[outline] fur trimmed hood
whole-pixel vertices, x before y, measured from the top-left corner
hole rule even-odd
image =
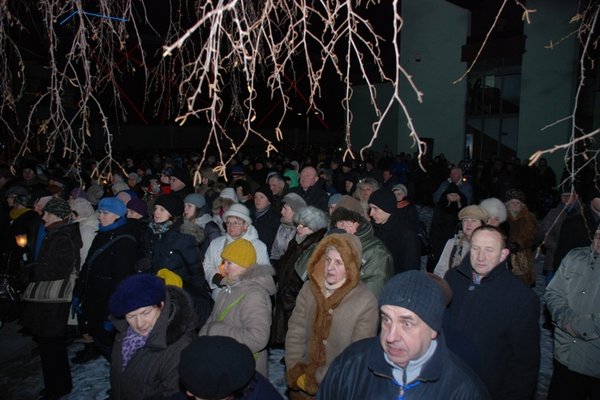
[[[310,278],[311,286],[316,286],[321,293],[325,285],[325,259],[327,248],[332,247],[336,248],[343,259],[347,274],[346,281],[331,297],[336,297],[341,296],[340,300],[353,288],[360,282],[360,274],[362,251],[362,247],[360,241],[355,235],[345,233],[343,234],[331,234],[324,237],[318,244],[308,262],[308,274]]]
[[[240,275],[240,279],[239,283],[233,283],[232,287],[238,284],[257,284],[267,291],[270,296],[274,295],[277,292],[275,283],[272,277],[275,275],[275,271],[273,267],[269,265],[254,264],[248,268],[244,273]],[[225,279],[223,283],[228,283]]]
[[[205,237],[204,230],[199,226],[193,222],[189,221],[184,221],[180,227],[179,231],[184,234],[192,236],[198,244],[202,242]]]

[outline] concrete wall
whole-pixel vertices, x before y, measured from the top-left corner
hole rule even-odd
[[[521,102],[519,128],[518,157],[527,158],[537,150],[549,148],[556,144],[566,143],[570,134],[570,122],[564,122],[540,132],[543,127],[571,114],[577,82],[578,43],[574,37],[564,41],[552,49],[544,48],[551,41],[556,42],[576,28],[568,22],[576,12],[577,2],[557,0],[529,0],[527,6],[538,10],[531,15],[532,24],[525,24],[526,48],[522,63]],[[564,151],[546,156],[556,173],[560,176],[563,164]]]

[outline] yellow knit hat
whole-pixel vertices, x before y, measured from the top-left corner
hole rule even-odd
[[[157,272],[156,276],[164,280],[165,281],[165,285],[179,287],[177,288],[182,288],[183,284],[182,279],[179,275],[170,270],[166,268],[162,268]]]
[[[232,242],[225,246],[221,254],[221,258],[245,268],[247,268],[256,263],[256,252],[252,243],[245,239],[241,238]]]

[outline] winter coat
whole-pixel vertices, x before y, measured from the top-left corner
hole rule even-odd
[[[505,262],[495,267],[487,276],[483,277],[479,286],[473,283],[470,258],[466,257],[459,267],[448,270],[444,278],[452,288],[453,297],[449,307],[451,329],[458,331],[473,345],[480,358],[480,362],[473,369],[479,368],[482,379],[493,399],[530,400],[536,387],[540,355],[540,328],[538,322],[540,311],[540,304],[537,295],[507,270]]]
[[[448,240],[437,263],[433,272],[437,275],[443,278],[449,268],[457,268],[468,253],[469,255],[470,245],[469,241],[461,231],[458,235]]]
[[[338,239],[341,235],[330,235],[323,239],[309,260],[309,279],[302,288],[298,296],[295,308],[290,319],[285,344],[286,380],[290,388],[298,390],[297,380],[301,375],[305,375],[305,392],[314,396],[332,361],[347,347],[355,341],[375,335],[377,331],[378,314],[377,301],[373,294],[360,280],[360,261],[357,250],[352,243]],[[342,286],[334,291],[329,297],[325,297],[325,261],[326,249],[330,246],[336,247],[342,257],[346,270],[346,280]]]
[[[276,236],[271,249],[270,256],[271,260],[276,261],[280,260],[287,250],[290,242],[296,235],[296,228],[294,225],[290,225],[283,223],[281,223],[276,233]],[[278,263],[273,263],[274,267],[278,270]]]
[[[102,324],[108,320],[109,311],[108,304],[110,297],[119,283],[125,278],[135,272],[134,266],[138,257],[137,242],[130,225],[126,223],[112,230],[98,232],[88,252],[88,258],[84,264],[75,288],[74,296],[78,297],[81,301],[84,318],[87,323],[91,334],[100,337],[106,335]],[[97,251],[108,243],[112,243],[98,254]]]
[[[194,223],[202,228],[204,232],[204,238],[200,244],[200,250],[201,260],[203,261],[205,257],[206,252],[211,242],[222,235],[221,231],[217,225],[212,219],[208,213],[206,213],[201,216],[196,218]]]
[[[444,192],[440,200],[435,207],[429,233],[430,243],[433,249],[436,264],[439,259],[447,241],[455,235],[459,223],[458,214],[461,209],[467,206],[466,199],[462,194],[461,199],[460,206],[454,202],[452,203],[448,202],[446,196],[448,192]]]
[[[585,375],[600,379],[600,313],[600,257],[588,247],[582,247],[571,250],[563,260],[558,270],[551,281],[546,290],[545,299],[555,325],[554,336],[554,358],[570,370]],[[564,328],[568,322],[577,336],[572,336]]]
[[[147,343],[133,355],[127,365],[123,370],[122,343],[129,326],[125,319],[110,318],[118,332],[113,346],[110,378],[111,386],[111,400],[120,400],[162,399],[179,391],[179,378],[177,370],[181,351],[193,340],[195,328],[197,324],[196,317],[190,298],[183,290],[167,285],[167,292],[162,311],[148,337]]]
[[[393,273],[396,274],[408,270],[420,268],[420,261],[421,247],[420,240],[416,231],[413,231],[399,222],[396,215],[392,214],[384,224],[379,224],[373,223],[374,235],[384,243],[392,255],[394,262],[394,269]]]
[[[591,208],[590,204],[586,204],[581,214],[574,215],[569,217],[564,221],[560,231],[557,247],[554,258],[553,265],[556,272],[563,258],[571,250],[577,247],[583,247],[591,244],[595,232],[600,223],[600,215],[596,214]]]
[[[316,183],[305,190],[300,186],[295,187],[289,190],[291,193],[295,193],[302,197],[305,201],[307,205],[313,206],[327,212],[328,206],[329,195],[323,188],[324,184],[323,180],[319,178]]]
[[[218,288],[212,281],[215,274],[219,272],[218,268],[222,261],[221,254],[225,246],[236,239],[226,234],[213,240],[207,250],[203,264],[206,280],[213,291],[213,298],[215,298],[218,293]],[[256,252],[256,263],[260,265],[270,265],[268,253],[266,249],[266,245],[258,239],[258,233],[253,225],[249,225],[247,230],[241,237],[253,243],[253,245]]]
[[[267,359],[268,360],[267,346],[269,339],[272,311],[270,296],[275,294],[276,288],[272,276],[275,272],[270,265],[252,265],[240,277],[238,283],[230,284],[225,278],[226,287],[221,290],[216,300],[215,305],[209,318],[199,332],[199,336],[207,335],[212,336],[228,336],[249,347],[251,351],[255,354],[257,371],[268,377]]]
[[[278,279],[277,294],[275,298],[275,304],[273,322],[271,330],[271,345],[282,345],[285,340],[285,336],[287,332],[289,319],[296,304],[296,299],[304,283],[296,271],[296,263],[299,258],[304,258],[303,254],[308,253],[309,256],[314,246],[319,243],[326,233],[324,228],[305,237],[303,241],[299,243],[294,239],[291,240],[287,251],[278,263],[277,275]]]
[[[560,231],[563,223],[569,216],[577,215],[581,211],[578,203],[575,203],[570,206],[565,208],[562,202],[557,206],[549,211],[543,219],[538,225],[538,238],[541,243],[542,240],[545,249],[544,268],[545,271],[554,271],[554,257],[557,249]]]
[[[46,235],[43,241],[37,258],[31,266],[31,282],[67,279],[80,267],[79,250],[82,244],[78,224],[61,221],[48,226]],[[48,303],[26,302],[23,318],[23,325],[31,330],[33,336],[49,338],[50,337],[62,337],[66,335],[67,322],[69,314],[70,303]]]
[[[473,198],[473,189],[470,183],[461,181],[459,181],[457,185],[462,194],[467,202],[463,202],[463,207],[472,204]],[[433,195],[433,204],[437,204],[443,197],[447,189],[451,182],[449,178],[442,182],[438,188]]]
[[[406,390],[402,397],[400,387],[395,383],[391,366],[384,357],[384,353],[379,337],[368,338],[352,344],[339,356],[334,360],[317,393],[317,400],[335,400],[339,399],[350,400],[386,400],[398,398],[409,400],[413,399],[476,400],[484,400],[490,398],[485,388],[477,376],[458,357],[448,350],[441,335],[437,338],[438,344],[433,356],[425,365],[417,379],[418,384]]]
[[[535,215],[529,211],[524,204],[523,209],[514,217],[509,211],[507,219],[510,229],[508,241],[516,245],[516,249],[515,253],[510,255],[513,275],[514,274],[526,283],[531,285],[535,283],[535,272],[533,262],[533,255],[532,248],[537,232],[537,223]]]
[[[165,234],[156,234],[150,229],[146,230],[145,253],[151,263],[151,271],[155,273],[163,268],[167,268],[181,277],[183,284],[183,288],[191,297],[200,323],[204,322],[210,313],[212,305],[201,263],[198,244],[204,237],[199,227],[189,222],[176,221]]]
[[[361,281],[368,287],[377,299],[385,284],[394,275],[394,264],[392,256],[390,252],[383,242],[374,235],[373,226],[369,223],[365,223],[360,225],[356,233],[362,245],[362,255],[360,277]]]
[[[259,239],[266,245],[268,254],[270,254],[272,245],[274,241],[280,224],[281,215],[271,205],[268,210],[264,214],[260,214],[254,218],[253,225],[257,230]]]

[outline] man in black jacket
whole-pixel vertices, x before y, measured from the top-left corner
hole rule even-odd
[[[318,208],[324,211],[328,212],[328,203],[329,195],[323,188],[323,183],[320,179],[317,170],[311,166],[305,166],[300,173],[299,185],[290,191],[299,195],[305,200],[307,204]]]
[[[420,242],[417,231],[409,226],[399,215],[397,211],[395,195],[390,191],[386,189],[379,189],[372,193],[369,199],[370,214],[373,224],[374,232],[376,237],[383,241],[390,251],[394,260],[394,274],[413,269],[420,269]]]
[[[540,334],[538,321],[540,310],[539,299],[532,290],[516,278],[506,267],[506,259],[510,253],[506,246],[506,239],[498,228],[491,226],[483,226],[476,229],[471,236],[470,257],[466,257],[458,268],[449,269],[444,278],[452,288],[453,298],[449,308],[449,328],[462,334],[473,346],[479,357],[478,367],[481,378],[493,399],[529,400],[533,394],[536,386],[539,367],[540,349]]]
[[[440,332],[445,305],[441,288],[434,280],[421,271],[407,271],[393,277],[385,286],[379,299],[381,319],[381,335],[377,337],[362,340],[351,345],[332,362],[317,394],[318,399],[489,399],[486,389],[474,373],[456,356],[449,351]]]

